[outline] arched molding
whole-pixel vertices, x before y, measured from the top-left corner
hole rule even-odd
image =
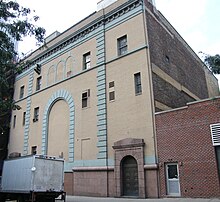
[[[56,76],[56,72],[55,65],[53,65],[49,67],[47,75],[47,86],[51,85],[55,83]],[[50,83],[50,79],[52,76],[52,80],[51,81],[53,82]]]
[[[65,61],[65,77],[67,78],[73,75],[74,65],[74,57],[72,56],[68,56],[66,60]],[[70,60],[71,65],[70,63],[70,67],[68,63]]]
[[[61,81],[66,77],[64,77],[65,71],[65,62],[62,60],[61,60],[57,63],[56,68],[56,80],[55,78],[56,82]],[[61,67],[61,71],[60,69]]]
[[[49,115],[51,110],[53,106],[57,101],[62,100],[66,101],[69,107],[70,117],[69,118],[70,123],[69,126],[69,150],[68,152],[69,162],[73,162],[74,160],[74,140],[75,112],[75,108],[74,101],[71,95],[68,91],[64,90],[59,90],[52,95],[47,104],[45,108],[43,118],[42,137],[42,153],[43,155],[47,155],[48,145],[48,131]]]

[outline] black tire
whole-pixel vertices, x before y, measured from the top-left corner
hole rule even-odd
[[[6,199],[4,194],[0,194],[0,202],[5,202],[5,198]]]
[[[18,202],[25,202],[24,197],[23,195],[19,195],[17,201]]]

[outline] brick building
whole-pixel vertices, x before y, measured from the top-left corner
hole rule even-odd
[[[48,38],[47,45],[30,54],[25,60],[31,61],[16,78],[14,98],[17,104],[21,106],[22,110],[12,112],[12,122],[10,134],[9,151],[11,155],[19,153],[23,155],[36,154],[59,156],[65,158],[65,188],[68,194],[96,196],[133,196],[143,198],[158,197],[158,163],[155,139],[155,111],[165,110],[183,106],[188,102],[202,99],[218,95],[218,85],[217,80],[177,32],[154,6],[150,0],[103,0],[98,3],[98,10],[60,34],[56,32]]]
[[[193,102],[184,107],[173,110],[156,113],[156,123],[157,143],[159,167],[160,196],[163,197],[168,195],[186,197],[220,197],[220,127],[220,98],[209,99],[197,102]],[[210,129],[210,125],[214,132],[214,135]],[[215,142],[212,141],[212,134],[215,140]]]

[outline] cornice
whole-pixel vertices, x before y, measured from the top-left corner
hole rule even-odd
[[[104,14],[100,17],[96,19],[82,28],[75,32],[71,35],[62,40],[58,43],[55,45],[50,47],[45,51],[37,56],[38,57],[33,58],[31,63],[24,67],[22,72],[26,71],[27,70],[34,65],[40,62],[54,54],[70,45],[71,44],[75,43],[85,37],[92,32],[96,30],[102,26],[106,25],[111,22],[131,11],[139,6],[143,4],[143,0],[131,0],[114,9],[108,13]],[[28,56],[26,59],[28,60]]]

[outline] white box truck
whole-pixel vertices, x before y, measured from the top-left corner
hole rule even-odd
[[[33,155],[10,159],[4,161],[1,183],[0,190],[0,202],[4,202],[6,200],[16,200],[20,202],[54,202],[56,198],[60,196],[61,199],[65,201],[64,182],[64,160],[53,157],[44,156],[38,155]]]

